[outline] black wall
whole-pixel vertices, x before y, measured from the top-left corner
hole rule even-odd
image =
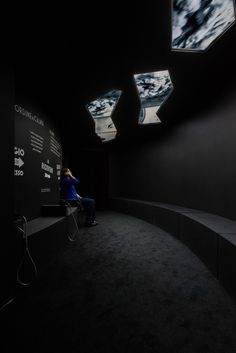
[[[91,27],[92,34],[84,29],[84,21],[78,21],[78,12],[69,10],[69,16],[64,6],[59,16],[40,16],[37,27],[33,16],[34,25],[29,33],[27,21],[26,35],[21,35],[14,48],[18,53],[22,53],[22,47],[27,48],[28,55],[18,55],[16,62],[16,87],[21,96],[41,104],[53,117],[55,125],[60,130],[65,159],[63,164],[68,164],[81,180],[79,191],[84,195],[99,198],[98,203],[106,204],[103,195],[107,193],[107,175],[106,153],[110,154],[110,186],[112,194],[159,200],[210,210],[231,217],[235,217],[233,196],[234,184],[234,167],[231,144],[234,144],[234,124],[233,111],[235,110],[233,93],[236,88],[236,52],[233,47],[236,37],[236,24],[227,31],[205,53],[180,53],[171,50],[171,1],[161,0],[154,3],[135,4],[130,12],[120,5],[111,15],[110,8],[99,3],[98,7],[81,12],[83,17]],[[133,78],[133,74],[169,69],[174,88],[172,94],[157,113],[163,123],[154,126],[137,126],[140,104]],[[113,115],[114,122],[118,131],[116,140],[103,147],[94,133],[94,123],[85,108],[86,103],[112,89],[122,89],[122,95]]]
[[[105,148],[99,147],[101,148],[90,148],[86,149],[78,148],[76,149],[76,153],[72,151],[70,153],[64,154],[63,161],[63,165],[69,167],[72,171],[75,176],[79,179],[79,183],[77,187],[78,193],[83,197],[94,198],[96,203],[96,209],[102,210],[108,208],[108,174],[109,170],[108,159],[108,154]]]
[[[13,110],[14,96],[14,72],[12,64],[8,58],[4,60],[1,56],[0,67],[0,107],[1,129],[0,147],[1,149],[1,210],[0,214],[1,218],[1,230],[0,234],[1,238],[0,253],[0,280],[1,284],[0,297],[0,308],[15,296],[16,276],[16,242],[13,224],[13,201],[14,197],[13,184],[14,177],[13,172],[13,155],[14,133],[14,114]]]
[[[236,90],[222,99],[215,102],[214,107],[211,106],[209,110],[195,116],[179,125],[166,130],[163,130],[149,141],[115,147],[110,152],[110,196],[116,196],[162,202],[184,206],[214,213],[232,219],[236,219],[236,165],[235,161],[236,139]]]

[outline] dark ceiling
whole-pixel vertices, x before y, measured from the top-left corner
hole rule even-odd
[[[236,28],[235,24],[204,53],[183,53],[171,51],[171,0],[160,0],[153,4],[135,5],[135,9],[128,10],[117,3],[109,7],[101,3],[95,9],[93,4],[76,8],[62,8],[57,12],[35,9],[34,16],[27,17],[27,21],[21,18],[23,25],[15,35],[16,41],[13,50],[16,79],[16,99],[26,99],[51,115],[61,132],[64,143],[70,143],[71,147],[86,146],[99,146],[101,142],[94,132],[94,124],[85,108],[85,104],[112,89],[119,89],[123,92],[113,116],[118,132],[116,143],[138,140],[156,136],[182,122],[223,103],[225,98],[236,85],[236,52],[234,48],[236,41]],[[169,69],[174,88],[172,94],[157,114],[163,123],[155,126],[138,126],[139,102],[132,74]]]

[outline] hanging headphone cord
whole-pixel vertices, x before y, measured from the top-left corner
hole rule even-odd
[[[70,203],[68,202],[64,203],[69,207],[69,215],[71,215],[74,221],[76,228],[76,229],[79,235],[79,231],[77,222],[72,211],[72,207]],[[72,242],[76,241],[76,238],[69,237],[71,236],[69,234],[67,235],[69,240]],[[75,233],[76,232],[72,233],[75,234]],[[68,219],[69,221],[69,216]]]
[[[14,297],[9,300],[4,304],[0,307],[0,311],[4,310],[4,308],[8,306],[8,305],[14,301],[15,297]]]
[[[23,237],[25,240],[25,251],[21,261],[18,267],[17,272],[17,281],[22,285],[28,285],[32,283],[32,281],[28,282],[24,282],[21,280],[20,279],[20,271],[23,264],[26,256],[28,255],[34,268],[35,276],[37,276],[37,269],[32,257],[29,251],[28,242],[28,237],[26,229],[27,227],[27,221],[25,216],[21,216],[24,221],[24,224],[23,229],[19,227],[16,227],[23,233]]]

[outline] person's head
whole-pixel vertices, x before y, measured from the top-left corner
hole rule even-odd
[[[65,167],[63,169],[62,167],[61,173],[62,177],[66,177],[69,176],[70,172],[71,173],[69,168]]]

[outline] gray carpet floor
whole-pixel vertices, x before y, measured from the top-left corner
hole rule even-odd
[[[236,352],[236,305],[205,266],[186,246],[170,235],[157,227],[139,219],[118,213],[117,212],[98,212],[99,225],[91,228],[79,227],[80,232],[76,242],[69,243],[65,249],[31,285],[26,294],[17,300],[13,307],[14,314],[9,314],[2,353],[15,351],[15,343],[18,351],[36,353],[134,353],[139,352],[154,353],[232,353]],[[16,337],[12,339],[11,331],[16,329]]]

